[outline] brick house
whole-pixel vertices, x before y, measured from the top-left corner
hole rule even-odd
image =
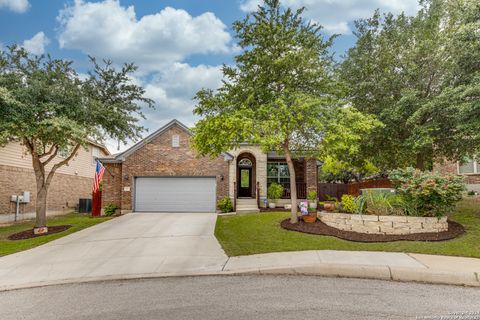
[[[57,170],[48,192],[47,205],[47,215],[59,214],[74,211],[78,205],[80,198],[91,198],[91,194],[96,158],[108,156],[109,152],[104,145],[92,143],[86,148],[80,148],[76,157],[70,161],[69,166],[63,166]],[[26,203],[21,203],[19,209],[19,219],[33,218],[35,214],[36,185],[31,156],[23,145],[18,142],[11,142],[0,149],[0,223],[13,221],[17,203],[11,201],[12,195],[19,195],[23,192],[30,192],[30,201]],[[60,154],[52,161],[47,170],[54,164],[65,158]]]
[[[442,173],[449,174],[462,175],[464,178],[467,185],[467,191],[475,191],[480,193],[480,160],[470,159],[464,163],[454,162],[446,162],[442,164],[438,163],[434,165],[434,170]]]
[[[289,188],[290,179],[285,159],[273,152],[263,153],[258,145],[242,144],[240,148],[226,152],[214,159],[207,157],[199,157],[190,147],[191,131],[177,120],[173,120],[124,152],[100,159],[106,168],[103,180],[102,205],[113,204],[120,208],[123,213],[134,211],[193,212],[215,212],[217,201],[226,196],[230,197],[236,206],[237,211],[258,211],[260,207],[265,206],[266,193],[269,183],[276,182],[284,185],[285,191],[281,205],[288,202],[290,197]],[[298,199],[305,199],[308,190],[317,188],[317,160],[295,159]]]

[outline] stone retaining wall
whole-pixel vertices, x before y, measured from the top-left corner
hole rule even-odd
[[[362,233],[381,234],[398,235],[402,234],[423,233],[431,233],[444,231],[448,230],[447,217],[438,218],[434,217],[421,217],[399,216],[382,216],[370,215],[348,214],[322,211],[318,213],[318,218],[326,224],[337,229]]]

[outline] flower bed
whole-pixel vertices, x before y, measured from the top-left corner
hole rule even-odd
[[[420,233],[434,233],[446,231],[448,230],[447,216],[439,218],[435,217],[394,216],[361,215],[359,214],[348,214],[322,211],[318,213],[318,218],[327,225],[341,230],[362,233],[376,234],[393,235],[400,235]]]

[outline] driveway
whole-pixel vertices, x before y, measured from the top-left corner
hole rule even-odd
[[[172,275],[177,274],[201,274],[221,271],[228,258],[214,236],[216,213],[132,213],[86,229],[30,250],[0,258],[0,288],[17,287],[26,284],[69,280],[106,278],[106,276],[158,274]]]

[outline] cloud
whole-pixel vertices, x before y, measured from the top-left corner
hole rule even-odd
[[[377,8],[384,12],[392,12],[398,14],[402,12],[409,14],[413,14],[417,12],[418,8],[418,0],[343,0],[339,1],[325,0],[283,0],[283,5],[293,8],[306,7],[305,17],[319,23],[324,26],[325,30],[330,33],[338,33],[345,34],[351,31],[348,24],[358,19],[370,17]],[[248,12],[255,11],[263,1],[259,0],[244,0],[240,6],[241,10]]]
[[[23,13],[27,11],[29,9],[30,5],[28,1],[29,0],[0,0],[0,9],[5,8],[18,13]]]
[[[220,86],[223,75],[220,66],[207,66],[205,65],[191,66],[185,63],[175,63],[162,71],[156,74],[152,80],[145,84],[146,96],[155,100],[157,108],[155,111],[148,110],[147,115],[154,115],[154,119],[149,120],[152,124],[156,123],[156,127],[175,118],[190,126],[193,125],[195,119],[192,113],[195,102],[193,99],[195,95],[200,89],[205,88],[215,89]]]
[[[108,0],[93,3],[77,0],[71,5],[61,11],[57,19],[60,23],[59,44],[61,48],[78,49],[88,54],[104,58],[109,58],[117,62],[129,62],[133,61],[145,70],[160,70],[167,64],[180,61],[193,54],[221,53],[228,53],[231,49],[230,45],[231,37],[222,21],[209,11],[193,18],[186,10],[167,7],[157,13],[143,16],[138,20],[133,6],[125,7],[121,6],[118,0]]]
[[[195,103],[193,99],[197,91],[203,88],[208,88],[215,89],[220,86],[223,75],[220,66],[209,66],[205,65],[191,66],[185,63],[174,63],[161,71],[153,75],[153,78],[146,81],[140,78],[135,78],[131,81],[144,87],[146,91],[145,96],[154,100],[156,109],[148,109],[146,106],[143,110],[146,119],[141,121],[142,125],[150,130],[143,135],[145,136],[156,130],[173,119],[177,119],[189,127],[194,125],[194,123],[197,119],[192,113]],[[117,148],[117,142],[112,140],[107,140],[106,144],[110,151],[114,153],[119,151]],[[124,150],[134,143],[130,142],[126,145],[120,145],[120,151]]]
[[[45,36],[44,32],[39,32],[36,34],[30,39],[24,41],[22,46],[30,53],[36,55],[40,55],[44,53],[45,51],[45,47],[50,43],[49,39]]]

